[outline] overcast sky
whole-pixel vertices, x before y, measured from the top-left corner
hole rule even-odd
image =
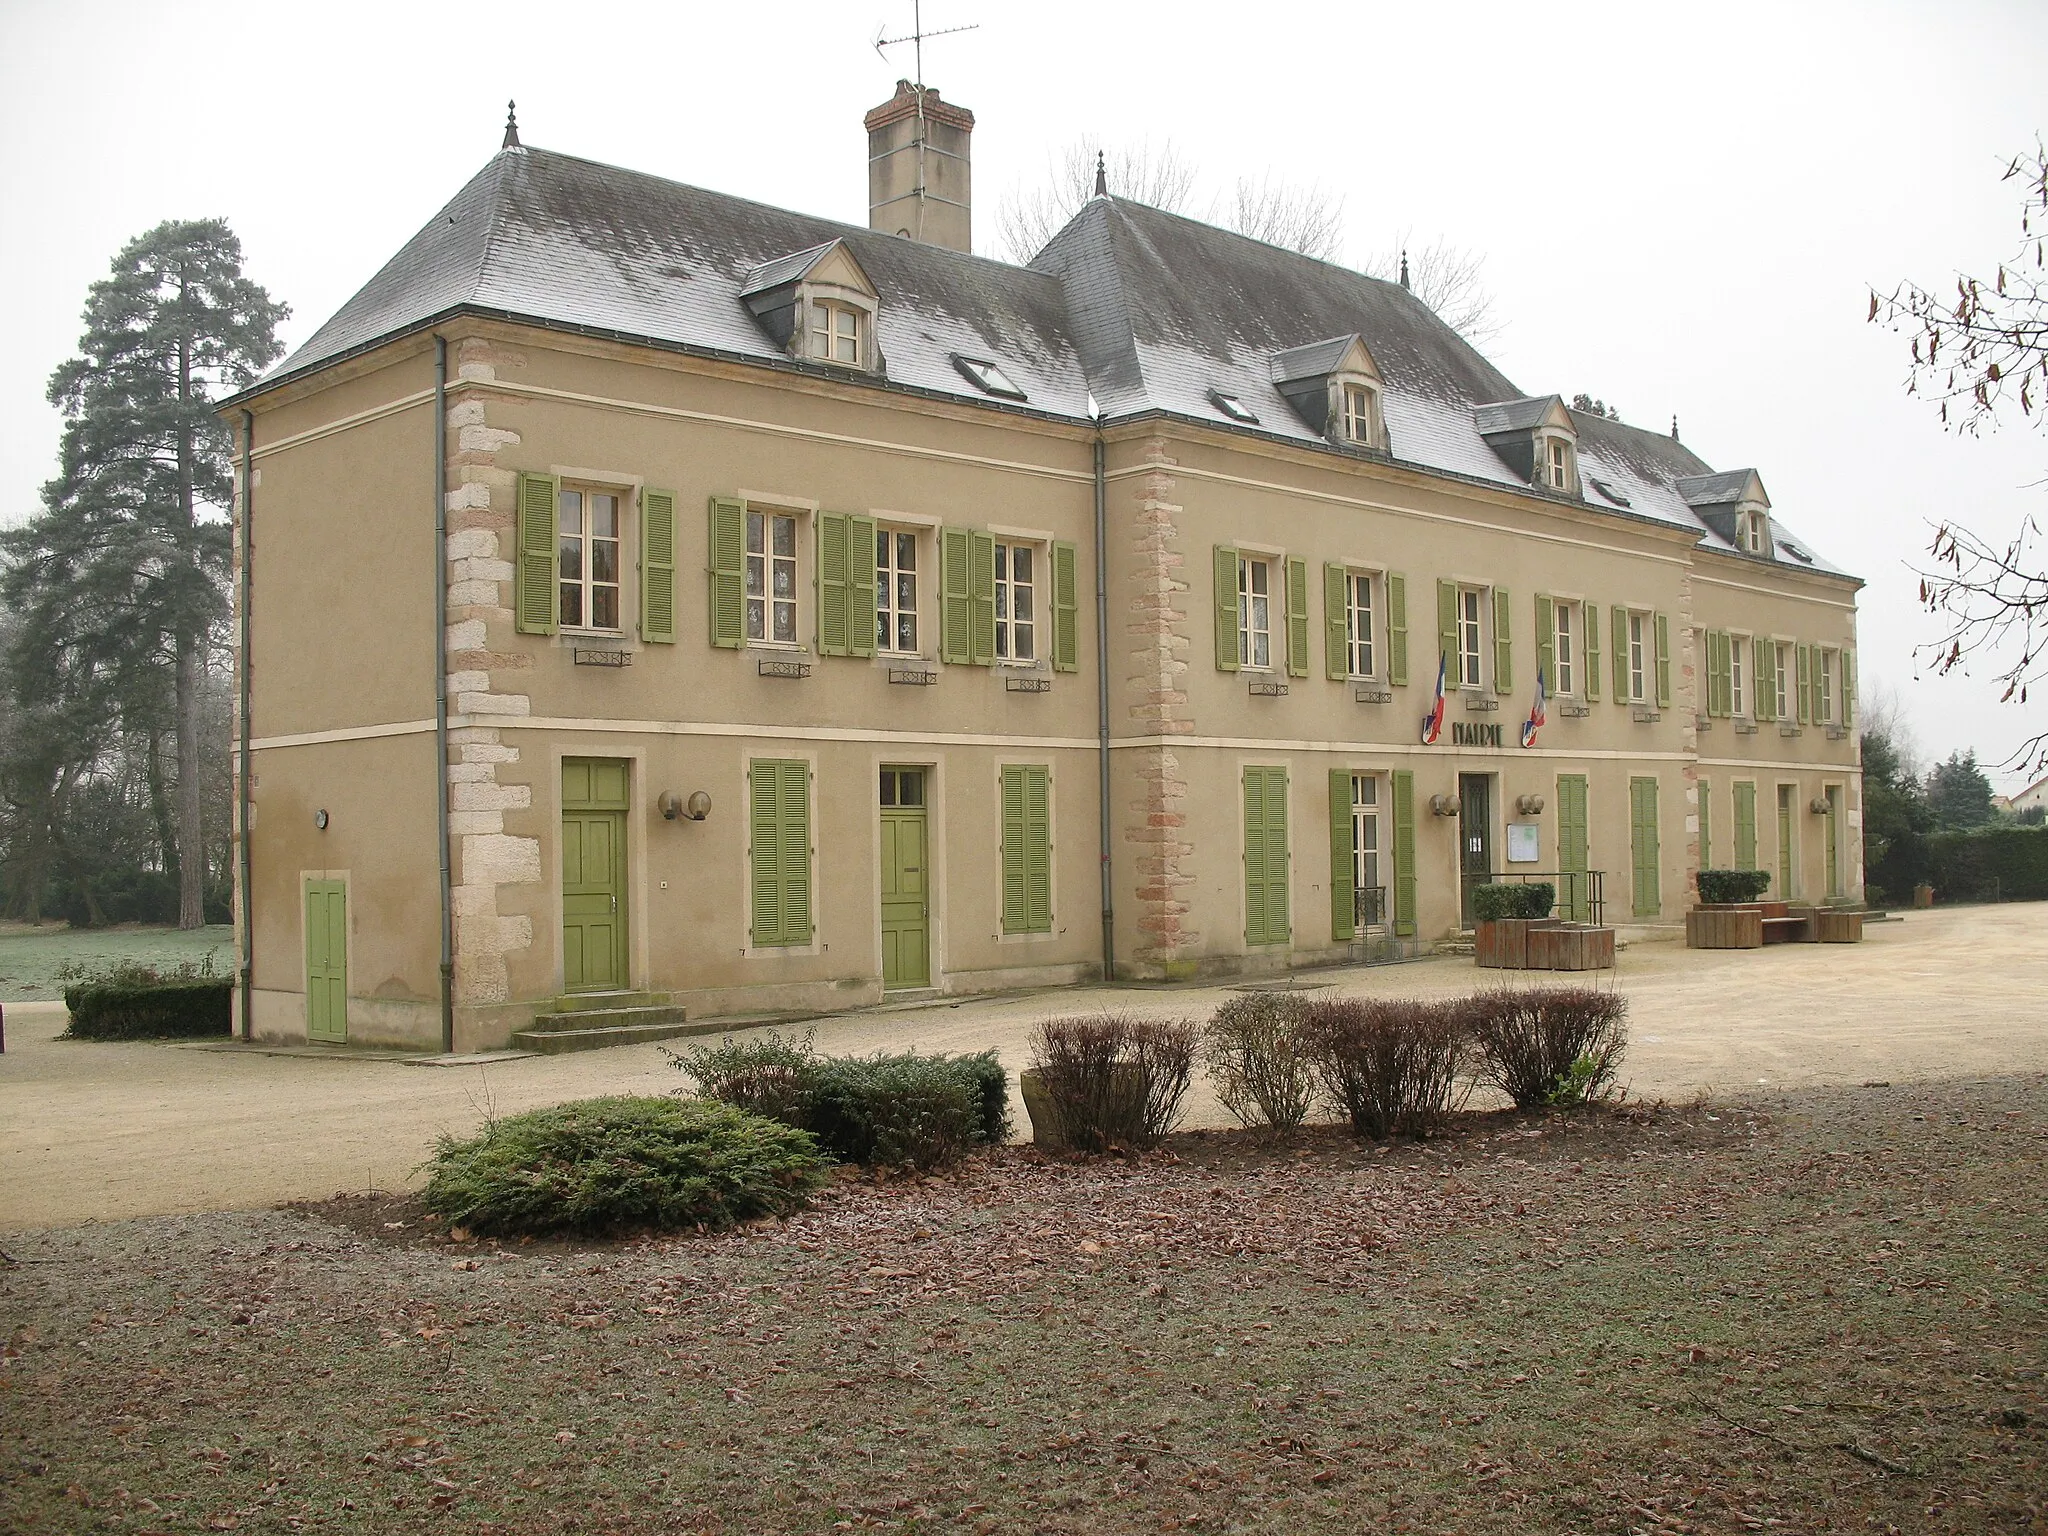
[[[1904,396],[1904,340],[1866,324],[1867,285],[1989,271],[2018,244],[2019,192],[1998,175],[2048,124],[2048,6],[2037,0],[1941,0],[1924,4],[1434,4],[1427,0],[1302,7],[928,0],[925,26],[980,25],[927,45],[925,78],[978,117],[973,147],[979,246],[993,249],[995,205],[1072,139],[1172,141],[1216,188],[1269,171],[1344,198],[1347,257],[1361,261],[1404,228],[1479,251],[1507,329],[1489,352],[1526,393],[1594,393],[1634,423],[1664,429],[1676,412],[1684,440],[1716,468],[1759,468],[1783,524],[1868,581],[1859,614],[1864,688],[1895,686],[1926,755],[1973,746],[1989,764],[2029,730],[1982,677],[1925,677],[1913,649],[1935,633],[1912,599],[1930,519],[1952,516],[2001,541],[2048,497],[2048,434],[2014,428],[1982,441],[1944,437],[1932,408]],[[285,340],[303,341],[497,150],[506,99],[516,97],[525,141],[817,214],[865,222],[864,114],[912,70],[908,49],[877,57],[876,30],[908,31],[910,0],[717,4],[269,4],[0,0],[0,523],[26,517],[53,468],[60,421],[43,398],[48,373],[75,347],[85,292],[124,241],[164,219],[225,215],[243,240],[249,273],[292,307]]]

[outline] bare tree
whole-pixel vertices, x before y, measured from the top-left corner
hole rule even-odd
[[[1868,320],[1910,334],[1908,392],[1936,400],[1945,429],[1974,435],[2007,419],[2012,408],[2039,430],[2048,416],[2034,409],[2048,394],[2048,159],[2039,137],[2032,153],[2013,158],[2002,177],[2024,187],[2017,253],[1988,281],[1959,274],[1953,299],[1907,281],[1885,294],[1870,290]],[[2027,704],[2030,688],[2048,675],[2048,573],[2042,567],[2038,520],[2030,515],[2003,546],[1951,521],[1938,524],[1929,550],[1934,567],[1918,570],[1920,602],[1946,626],[1938,639],[1920,648],[1942,676],[1979,654],[1995,660],[2001,702]],[[2003,765],[2030,770],[2048,766],[2048,729],[2025,739]]]
[[[1424,247],[1414,247],[1404,229],[1390,245],[1368,259],[1360,270],[1387,281],[1399,281],[1405,262],[1410,290],[1449,326],[1475,347],[1482,347],[1502,334],[1504,323],[1495,313],[1494,299],[1483,278],[1484,256],[1439,238]]]
[[[1298,185],[1275,179],[1270,173],[1255,179],[1239,178],[1223,211],[1222,223],[1240,234],[1320,260],[1335,261],[1341,253],[1344,222],[1344,199],[1330,194],[1318,184]]]
[[[1173,213],[1184,210],[1193,195],[1197,173],[1168,140],[1157,147],[1142,139],[1135,144],[1111,148],[1077,140],[1049,155],[1046,181],[1032,189],[1012,191],[998,205],[996,222],[999,240],[1009,260],[1027,264],[1092,197],[1099,162],[1108,184],[1119,196]]]

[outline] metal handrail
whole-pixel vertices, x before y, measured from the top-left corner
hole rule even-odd
[[[1536,871],[1535,870],[1488,871],[1488,882],[1498,883],[1511,881],[1524,884],[1534,881],[1550,881],[1556,886],[1556,911],[1562,914],[1585,912],[1587,921],[1596,926],[1605,926],[1604,871]]]
[[[1354,930],[1359,931],[1386,924],[1388,907],[1386,886],[1377,886],[1368,888],[1354,888]]]

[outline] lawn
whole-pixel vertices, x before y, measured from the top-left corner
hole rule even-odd
[[[145,963],[165,970],[185,963],[202,964],[210,953],[215,972],[228,975],[235,967],[235,937],[232,925],[212,925],[187,931],[166,927],[126,925],[108,929],[79,930],[54,921],[36,927],[14,922],[0,923],[0,1003],[61,998],[64,984],[57,973],[70,964],[96,969],[122,961]]]
[[[454,1242],[402,1198],[16,1234],[0,1276],[0,1312],[12,1330],[0,1376],[0,1528],[51,1530],[814,1532],[864,1528],[960,1532],[2043,1532],[2048,1511],[2048,1079],[2037,1075],[1560,1118],[1472,1115],[1444,1141],[1383,1148],[1328,1129],[1276,1147],[1231,1134],[1184,1135],[1144,1160],[1073,1163],[1004,1148],[945,1178],[846,1182],[816,1211],[726,1237],[591,1245]]]

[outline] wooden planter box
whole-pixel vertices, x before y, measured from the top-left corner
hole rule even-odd
[[[1552,922],[1546,926],[1533,928],[1526,936],[1527,969],[1572,971],[1612,969],[1615,965],[1615,932],[1614,928]]]
[[[1815,938],[1819,943],[1857,943],[1862,939],[1864,913],[1860,910],[1822,909],[1816,913],[1814,922]]]
[[[1556,918],[1504,919],[1478,922],[1474,927],[1475,961],[1480,968],[1534,969],[1529,958],[1529,940],[1532,933],[1558,926],[1561,920]]]
[[[1813,942],[1815,935],[1815,908],[1782,902],[1762,903],[1763,937],[1766,944],[1797,942]]]
[[[1748,949],[1761,947],[1764,943],[1763,908],[1761,904],[1701,904],[1686,912],[1686,945],[1694,949]]]

